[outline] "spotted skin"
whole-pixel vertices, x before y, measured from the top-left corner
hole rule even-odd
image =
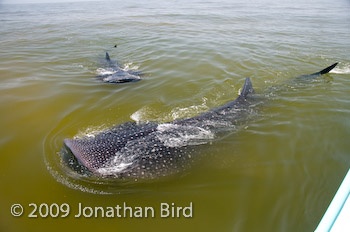
[[[100,133],[93,138],[65,139],[64,143],[83,166],[96,175],[107,176],[112,176],[116,178],[131,178],[152,179],[178,173],[190,165],[194,148],[190,146],[166,146],[163,141],[159,138],[160,134],[157,128],[158,124],[148,123],[140,125],[134,123],[127,123],[120,126],[104,132]]]

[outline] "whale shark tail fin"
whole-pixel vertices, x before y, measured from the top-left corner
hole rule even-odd
[[[247,98],[248,95],[254,93],[254,91],[252,83],[250,78],[248,76],[245,80],[245,82],[242,90],[240,94],[240,96],[245,97],[243,98]]]
[[[334,68],[337,66],[338,62],[336,63],[335,63],[328,67],[318,72],[311,74],[310,75],[310,76],[321,75],[328,73]]]
[[[110,57],[107,51],[106,54],[106,59],[108,62],[112,62],[111,61]]]

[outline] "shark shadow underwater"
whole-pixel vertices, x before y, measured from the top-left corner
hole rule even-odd
[[[106,53],[105,59],[105,63],[104,68],[109,71],[108,72],[107,74],[99,75],[96,78],[106,83],[113,84],[119,84],[131,82],[136,82],[141,80],[142,72],[129,70],[127,71],[123,70],[117,63],[112,60],[107,52]]]
[[[111,128],[92,137],[65,139],[63,147],[65,157],[70,160],[71,168],[81,174],[87,174],[97,176],[120,179],[156,179],[177,174],[190,167],[193,162],[201,153],[196,151],[203,145],[213,142],[214,139],[222,138],[225,133],[232,132],[235,127],[245,122],[248,117],[254,112],[254,105],[256,102],[254,91],[250,78],[245,79],[244,85],[240,94],[236,99],[214,109],[191,118],[181,119],[165,123],[161,123],[151,122],[138,124],[134,122],[128,122]],[[327,73],[337,65],[336,63],[319,72],[307,75],[300,76],[299,78],[313,78]]]

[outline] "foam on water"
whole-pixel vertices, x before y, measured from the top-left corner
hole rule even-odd
[[[203,97],[203,101],[202,104],[198,105],[194,105],[186,107],[177,107],[171,110],[170,117],[171,115],[171,120],[174,120],[182,118],[190,117],[195,115],[209,110],[209,108],[206,104],[207,102],[207,98]]]
[[[104,131],[108,128],[106,125],[103,124],[99,126],[92,126],[88,127],[85,129],[78,132],[73,138],[76,139],[89,137],[87,138],[93,138],[98,134]]]
[[[143,122],[155,121],[162,122],[166,122],[173,121],[178,119],[192,117],[201,113],[205,112],[209,110],[209,108],[207,105],[207,98],[203,96],[202,100],[202,104],[198,105],[192,105],[185,107],[176,107],[171,110],[172,111],[167,114],[161,114],[152,109],[151,107],[147,106],[141,108],[132,114],[130,117],[132,120],[138,123]]]
[[[62,173],[58,172],[48,161],[46,158],[45,161],[47,169],[56,180],[64,185],[68,186],[70,188],[93,194],[107,195],[112,193],[107,192],[105,191],[99,190],[85,186],[84,186],[76,181],[66,176],[62,175]]]
[[[114,68],[109,67],[101,68],[101,67],[96,69],[96,74],[99,75],[110,75],[115,73],[119,70],[112,69]],[[129,63],[125,63],[120,69],[124,71],[137,71],[139,68],[139,66],[135,65],[131,62],[127,62]]]
[[[131,165],[132,165],[135,154],[129,155],[127,155],[122,152],[117,152],[111,161],[103,167],[98,169],[97,172],[103,176],[117,175],[119,173],[123,171],[129,167]],[[133,149],[133,147],[130,148]]]
[[[107,167],[101,168],[100,167],[97,171],[97,173],[101,174],[103,176],[108,176],[117,174],[124,170],[132,164],[132,162],[126,163],[122,162],[118,162],[118,156],[116,156],[111,164],[110,163]]]
[[[214,139],[215,135],[212,131],[196,126],[180,125],[168,123],[158,124],[157,131],[157,136],[160,141],[164,143],[165,146],[172,147],[181,147],[191,145],[198,145],[207,143],[209,140]]]
[[[334,69],[330,71],[330,73],[341,74],[350,74],[350,64],[346,64],[341,67],[338,66],[334,68]]]
[[[96,74],[98,75],[102,75],[100,76],[105,75],[110,75],[115,73],[118,71],[111,69],[113,68],[99,68],[96,70]]]
[[[144,108],[142,108],[138,110],[131,115],[130,118],[131,119],[136,122],[139,123],[142,117],[142,111],[140,111]]]
[[[135,65],[131,62],[124,64],[123,68],[122,69],[122,70],[127,71],[131,70],[134,71],[135,71],[139,69],[139,66]]]

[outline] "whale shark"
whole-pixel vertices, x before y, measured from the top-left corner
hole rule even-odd
[[[105,68],[109,71],[105,74],[97,76],[97,79],[102,81],[106,83],[114,84],[118,84],[130,82],[136,82],[141,80],[142,73],[138,71],[130,71],[132,70],[127,71],[123,70],[118,64],[111,59],[108,53],[109,52],[106,52],[105,59]]]
[[[99,133],[91,137],[84,137],[69,139],[64,139],[64,146],[77,167],[84,171],[97,176],[108,177],[122,179],[154,179],[177,174],[188,168],[200,155],[199,148],[211,143],[220,138],[227,133],[231,131],[240,124],[245,123],[247,118],[253,113],[256,102],[253,85],[250,78],[246,77],[241,93],[237,98],[225,104],[193,117],[181,119],[164,123],[150,122],[141,123],[131,122],[127,122],[113,127]],[[303,75],[304,78],[313,78],[327,73],[337,65],[336,63],[319,72],[307,75]]]

